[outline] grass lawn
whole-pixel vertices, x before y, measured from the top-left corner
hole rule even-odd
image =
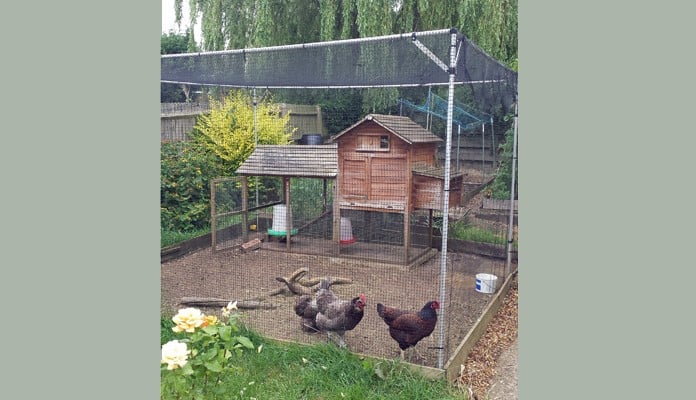
[[[365,359],[329,343],[310,346],[269,340],[253,332],[246,331],[244,335],[251,339],[255,346],[263,345],[261,351],[249,350],[231,360],[235,367],[236,372],[223,375],[219,383],[206,382],[199,379],[186,382],[199,389],[189,398],[212,399],[356,399],[467,399],[466,395],[442,380],[432,380],[422,377],[396,361],[381,361]],[[172,332],[170,320],[162,318],[162,343],[186,336]],[[179,398],[163,386],[161,399],[174,399]],[[172,372],[164,370],[163,375]]]

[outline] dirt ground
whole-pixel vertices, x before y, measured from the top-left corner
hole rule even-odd
[[[291,254],[266,250],[258,250],[245,253],[240,250],[226,250],[213,253],[209,247],[177,259],[161,263],[161,311],[163,315],[173,315],[181,307],[180,303],[183,297],[206,297],[233,300],[252,299],[284,285],[274,278],[288,275],[302,267],[310,269],[307,278],[324,277],[344,277],[352,280],[352,284],[336,285],[332,287],[339,297],[348,299],[362,292],[366,295],[368,304],[364,318],[354,330],[346,333],[346,340],[352,352],[393,359],[399,355],[398,345],[389,336],[386,324],[377,316],[376,303],[418,310],[429,300],[439,300],[440,275],[440,253],[421,265],[411,268],[385,264],[361,265],[358,261],[307,255]],[[445,280],[449,291],[444,305],[445,319],[440,318],[433,334],[419,343],[417,349],[422,357],[415,355],[411,362],[432,367],[438,367],[440,327],[444,322],[443,361],[447,360],[479,317],[493,295],[475,291],[475,273],[486,272],[502,276],[503,262],[469,254],[449,253]],[[293,313],[295,296],[283,294],[269,298],[268,302],[275,304],[275,309],[244,309],[245,323],[250,327],[271,338],[307,343],[327,340],[325,335],[305,333],[300,328],[300,318]],[[197,307],[207,314],[220,315],[220,307]]]
[[[428,300],[438,300],[441,277],[441,255],[438,251],[432,258],[412,268],[402,266],[376,263],[369,264],[354,260],[308,255],[292,254],[264,249],[246,252],[236,248],[213,252],[208,247],[176,259],[161,263],[161,311],[163,315],[173,315],[181,306],[180,301],[185,297],[205,297],[232,300],[251,299],[283,286],[275,277],[288,276],[300,268],[308,268],[307,278],[340,277],[351,279],[351,284],[333,286],[333,290],[342,298],[350,298],[364,292],[368,304],[364,318],[354,330],[346,333],[346,340],[351,351],[383,358],[394,358],[399,356],[399,347],[389,336],[386,324],[376,315],[376,304],[380,302],[386,305],[417,310]],[[496,259],[464,253],[448,253],[447,270],[444,279],[448,291],[438,323],[432,335],[419,343],[411,362],[431,367],[438,367],[440,357],[446,362],[474,324],[494,295],[477,292],[475,288],[475,274],[483,272],[499,276],[498,289],[502,284],[505,260]],[[268,337],[305,343],[314,343],[327,340],[325,335],[302,332],[299,318],[293,313],[294,295],[277,295],[267,300],[276,307],[272,309],[243,309],[244,323]],[[479,396],[490,387],[499,376],[516,384],[516,369],[514,375],[504,371],[495,376],[496,361],[504,350],[512,348],[510,342],[483,339],[475,346],[474,353],[487,354],[485,367],[469,368],[466,378],[459,381],[475,389]],[[492,337],[504,336],[516,339],[516,318],[513,333],[509,315],[502,318],[503,324],[492,323]],[[482,194],[470,200],[462,211],[480,209]],[[220,307],[197,307],[207,314],[220,315]],[[439,351],[440,328],[444,330],[443,351]],[[512,311],[516,317],[516,302]]]

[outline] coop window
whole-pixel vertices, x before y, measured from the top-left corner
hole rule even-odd
[[[382,135],[384,136],[380,136],[380,149],[389,149],[389,137],[386,135]]]
[[[357,150],[362,151],[389,151],[389,135],[382,135],[378,136],[374,135],[362,135],[358,137]]]

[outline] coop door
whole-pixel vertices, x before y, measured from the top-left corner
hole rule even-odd
[[[370,182],[370,200],[400,201],[405,201],[407,192],[407,179],[406,158],[384,157],[375,157],[371,159]]]
[[[343,197],[349,199],[359,199],[366,200],[368,197],[368,188],[367,159],[361,159],[351,160],[347,159],[343,161],[343,173],[341,189]]]

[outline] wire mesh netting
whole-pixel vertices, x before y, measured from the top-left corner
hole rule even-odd
[[[218,302],[238,300],[248,326],[272,338],[308,343],[328,340],[325,335],[304,324],[293,308],[302,294],[314,294],[319,278],[332,279],[331,289],[344,301],[364,293],[368,305],[358,326],[344,334],[350,351],[393,359],[401,350],[377,312],[376,303],[417,312],[429,301],[440,302],[438,326],[415,346],[410,362],[441,369],[479,318],[496,291],[481,290],[478,274],[490,274],[499,289],[507,275],[509,208],[488,205],[486,189],[502,163],[499,148],[512,124],[503,118],[516,96],[517,75],[483,53],[463,35],[457,34],[455,100],[476,120],[447,121],[449,110],[443,115],[441,100],[449,96],[446,85],[452,72],[435,61],[449,63],[451,30],[381,38],[197,54],[162,56],[162,81],[243,90],[253,99],[254,116],[245,140],[251,140],[253,151],[234,171],[234,175],[210,181],[210,218],[212,246],[162,263],[162,314],[173,314],[188,299],[213,301],[200,307],[210,313],[220,312]],[[300,117],[304,109],[318,111],[294,126],[292,110],[285,128],[291,143],[273,144],[262,141],[272,122],[256,114],[257,99],[297,105],[295,115]],[[229,124],[242,124],[243,117],[233,111]],[[449,238],[446,254],[442,259],[443,241]],[[516,259],[516,235],[512,248]]]
[[[174,54],[161,56],[161,82],[217,86],[276,88],[318,88],[399,87],[447,85],[449,81],[450,40],[453,30],[444,30],[366,38],[252,49],[231,50],[190,54]],[[456,84],[466,86],[472,93],[477,109],[486,112],[502,108],[507,110],[514,101],[517,89],[517,74],[489,56],[463,34],[454,32],[457,36],[456,65],[454,71]]]

